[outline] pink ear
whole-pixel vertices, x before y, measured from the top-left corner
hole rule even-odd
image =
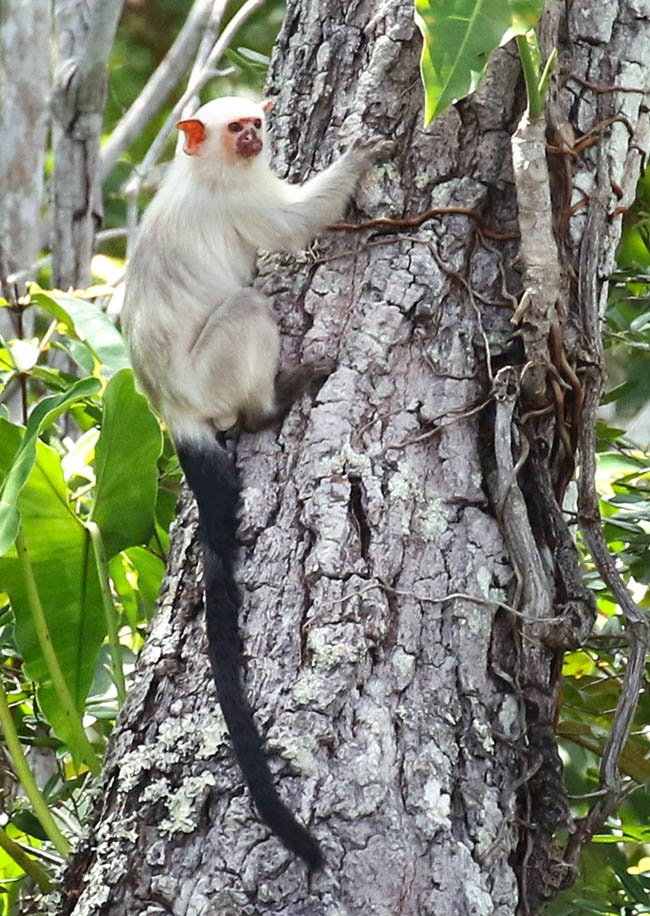
[[[263,111],[268,114],[274,107],[275,102],[268,100],[270,101],[265,102],[263,106]]]
[[[202,121],[198,119],[187,119],[177,123],[176,127],[185,133],[184,152],[189,155],[197,155],[199,151],[206,134],[205,127]]]

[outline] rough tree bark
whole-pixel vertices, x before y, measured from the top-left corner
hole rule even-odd
[[[569,877],[552,832],[566,821],[566,803],[552,726],[562,648],[584,637],[589,615],[572,614],[584,597],[564,519],[557,509],[574,440],[594,412],[581,419],[576,388],[561,401],[550,381],[547,403],[531,406],[519,392],[527,360],[509,322],[522,295],[510,143],[524,104],[518,59],[510,47],[498,52],[479,91],[424,131],[412,4],[393,0],[291,0],[270,73],[275,157],[280,171],[298,179],[323,166],[352,135],[395,137],[395,158],[368,175],[357,195],[356,218],[414,215],[436,206],[470,207],[481,219],[456,213],[433,218],[417,228],[327,234],[310,255],[263,257],[259,284],[275,298],[282,322],[286,360],[335,355],[339,366],[314,400],[294,409],[281,429],[239,440],[238,460],[246,487],[239,576],[245,595],[243,626],[247,686],[284,798],[313,830],[328,860],[324,873],[311,879],[256,819],[231,755],[214,695],[205,654],[193,506],[183,499],[161,604],[112,743],[88,831],[67,874],[64,915],[240,914],[424,916],[531,913]],[[562,247],[561,349],[568,365],[598,390],[602,379],[597,328],[624,207],[630,204],[648,140],[648,113],[643,104],[650,40],[647,0],[574,0],[569,9],[551,2],[544,24],[546,44],[558,44],[562,66],[552,123],[570,120],[577,136],[592,131],[595,142],[576,155],[556,153],[556,231]],[[531,604],[527,549],[535,553],[540,593],[562,624],[545,643],[531,639],[531,621],[511,612]],[[541,436],[557,445],[549,456],[537,444]]]

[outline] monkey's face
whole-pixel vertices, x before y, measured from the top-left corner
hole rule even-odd
[[[265,116],[272,108],[271,101],[261,105],[246,99],[234,97],[224,97],[210,101],[201,107],[193,118],[181,121],[176,126],[185,134],[184,153],[207,163],[229,166],[248,166],[256,160],[265,145]]]
[[[263,123],[260,117],[243,117],[231,121],[226,125],[224,136],[224,145],[228,154],[236,159],[251,160],[259,154],[263,147]]]

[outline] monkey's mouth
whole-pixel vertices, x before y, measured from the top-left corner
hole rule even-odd
[[[244,132],[238,137],[236,146],[238,155],[245,159],[250,159],[256,156],[262,150],[263,144],[262,140],[255,132]]]

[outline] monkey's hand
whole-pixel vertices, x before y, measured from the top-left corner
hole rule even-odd
[[[350,155],[369,163],[386,160],[394,154],[396,145],[394,141],[388,140],[382,137],[366,138],[356,137],[346,151],[346,155]]]

